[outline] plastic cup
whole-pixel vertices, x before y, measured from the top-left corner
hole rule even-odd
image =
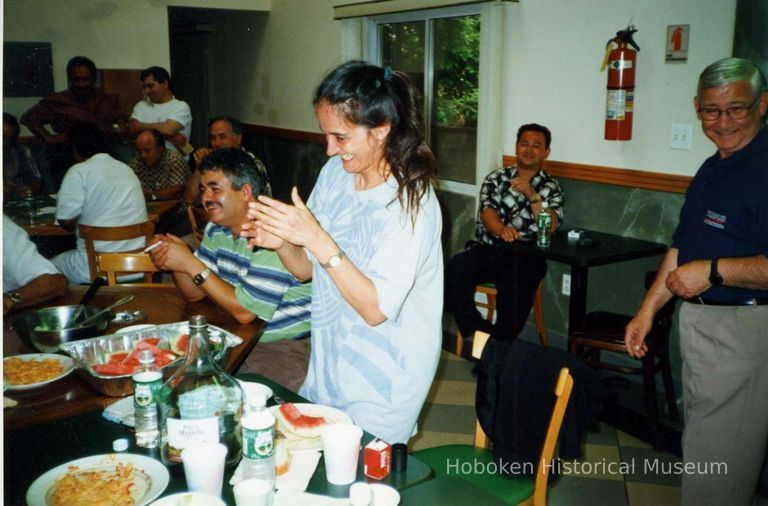
[[[345,485],[354,482],[356,478],[362,433],[362,429],[352,424],[332,424],[324,427],[321,432],[327,481],[332,484],[339,485]]]
[[[243,480],[239,482],[234,486],[233,491],[237,506],[271,506],[274,494],[273,484],[267,480],[253,478],[251,479]]]
[[[183,449],[181,453],[188,491],[199,492],[221,497],[225,463],[225,458],[227,454],[227,448],[224,444],[216,443],[193,443]]]

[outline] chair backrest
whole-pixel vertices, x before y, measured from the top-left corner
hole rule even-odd
[[[149,254],[141,252],[137,253],[108,253],[96,253],[96,267],[98,271],[106,273],[108,286],[113,286],[118,284],[117,276],[121,274],[138,273],[144,273],[144,283],[132,283],[132,286],[144,285],[153,286],[173,286],[166,283],[153,283],[153,273],[161,272],[154,264]]]
[[[188,216],[192,230],[193,235],[195,239],[196,247],[200,246],[202,239],[204,230],[209,218],[207,211],[204,207],[199,207],[196,205],[188,205],[187,210]]]
[[[147,243],[150,241],[154,233],[157,217],[151,217],[148,221],[130,225],[110,227],[102,227],[79,224],[79,235],[84,239],[89,267],[91,281],[104,273],[97,269],[95,241],[120,241],[143,237]]]
[[[533,506],[546,506],[547,485],[555,448],[572,390],[574,382],[568,368],[560,368],[557,381],[554,388],[554,393],[557,398],[550,419],[537,467],[534,487]],[[476,331],[473,341],[472,356],[479,359],[482,355],[482,351],[489,337],[487,333]],[[490,440],[482,429],[479,422],[476,422],[475,447],[490,448]]]

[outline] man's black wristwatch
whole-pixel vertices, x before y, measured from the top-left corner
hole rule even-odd
[[[712,286],[721,286],[723,283],[723,279],[721,275],[718,270],[718,264],[719,258],[714,258],[711,262],[710,268],[709,281]]]

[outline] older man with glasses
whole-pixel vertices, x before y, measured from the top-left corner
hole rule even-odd
[[[675,295],[684,299],[680,314],[680,342],[683,367],[685,426],[683,437],[683,459],[687,469],[682,476],[682,504],[752,505],[768,439],[768,253],[768,129],[763,126],[768,103],[765,78],[754,64],[745,59],[727,58],[711,64],[701,74],[694,103],[704,133],[716,146],[718,151],[704,162],[690,185],[671,247],[662,263],[656,281],[646,295],[636,316],[626,327],[625,342],[630,355],[641,358],[647,351],[644,339],[652,324],[653,314]]]

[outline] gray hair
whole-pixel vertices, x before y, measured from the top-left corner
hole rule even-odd
[[[702,90],[706,88],[712,88],[725,86],[737,82],[749,82],[754,96],[766,91],[766,80],[760,69],[749,60],[741,58],[735,58],[731,57],[722,59],[715,62],[706,67],[699,77],[697,92],[697,97],[700,96]]]

